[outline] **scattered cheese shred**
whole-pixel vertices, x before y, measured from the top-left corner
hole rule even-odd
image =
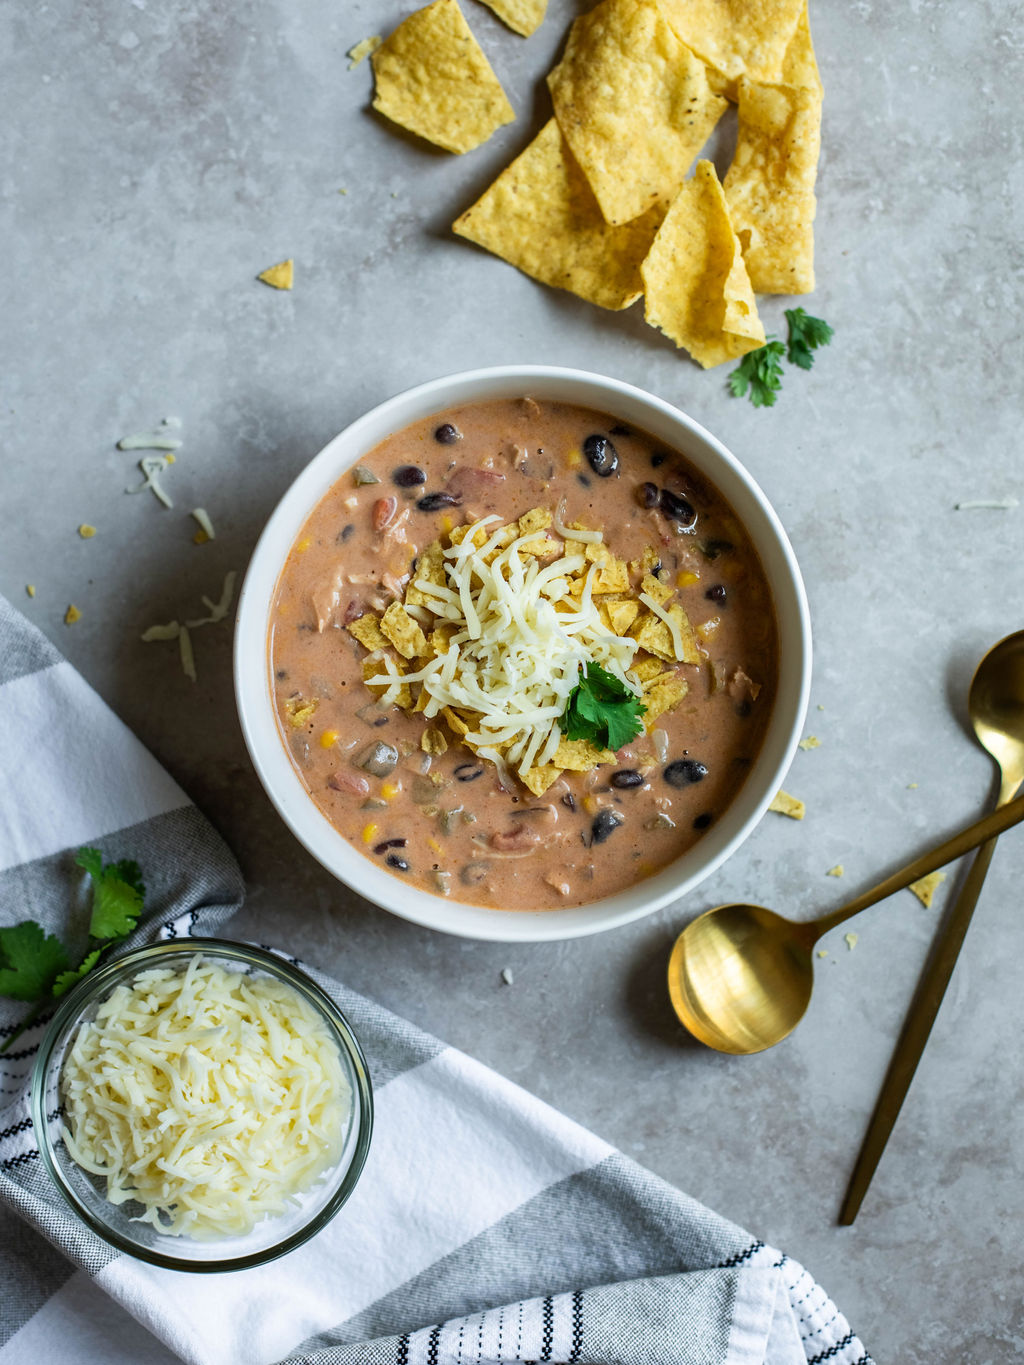
[[[183,624],[175,619],[165,625],[156,624],[146,629],[141,636],[142,641],[147,643],[154,642],[178,641],[182,670],[191,681],[196,682],[197,676],[190,631],[209,624],[217,624],[227,616],[234,594],[234,587],[237,575],[235,571],[229,571],[225,577],[220,600],[216,604],[204,595],[201,599],[210,614],[205,617],[187,621]]]
[[[125,451],[144,450],[156,450],[173,451],[179,449],[182,443],[181,438],[171,433],[181,427],[180,419],[169,417],[163,419],[155,431],[138,433],[122,438],[117,443],[117,449]]]
[[[215,531],[211,520],[205,509],[200,507],[192,510],[191,515],[198,525],[199,529],[193,538],[196,544],[201,544],[215,539]]]
[[[847,945],[848,950],[852,952],[860,939],[857,933],[851,931],[844,934],[844,939]]]
[[[166,508],[173,508],[173,503],[159,482],[159,477],[174,460],[172,455],[148,455],[142,457],[139,462],[139,466],[144,476],[144,480],[142,484],[134,488],[126,488],[124,492],[133,494],[141,493],[149,489]]]
[[[352,1098],[335,1042],[314,1010],[293,988],[273,978],[230,971],[197,955],[183,972],[161,967],[141,973],[130,986],[120,985],[74,1039],[60,1079],[65,1119],[63,1134],[69,1153],[82,1168],[106,1180],[108,1200],[118,1205],[134,1199],[144,1207],[138,1218],[166,1234],[204,1240],[245,1234],[266,1217],[281,1214],[340,1158]]]
[[[201,600],[210,613],[207,617],[186,621],[186,626],[191,629],[210,624],[217,624],[227,616],[233,599],[235,582],[237,577],[236,571],[229,571],[225,577],[220,600],[216,604],[204,595]]]

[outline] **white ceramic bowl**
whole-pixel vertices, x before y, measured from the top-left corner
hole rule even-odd
[[[410,921],[456,935],[495,941],[543,941],[581,936],[627,924],[690,892],[740,846],[763,815],[790,764],[801,733],[810,685],[811,641],[806,596],[794,553],[779,519],[751,475],[714,436],[667,402],[623,382],[585,372],[544,366],[510,366],[462,373],[432,381],[391,398],[354,422],[330,442],[301,472],[274,511],[255,549],[239,599],[234,648],[235,690],[241,725],[256,771],[275,806],[295,835],[328,870],[367,899]],[[267,643],[271,603],[285,559],[308,515],[339,477],[390,434],[460,404],[526,395],[589,407],[642,429],[682,454],[724,495],[750,535],[772,589],[780,634],[780,670],[776,700],[761,751],[740,791],[718,821],[693,848],[657,874],[624,891],[588,905],[534,912],[498,910],[455,902],[400,881],[364,856],[334,829],[309,796],[285,750],[274,712]]]

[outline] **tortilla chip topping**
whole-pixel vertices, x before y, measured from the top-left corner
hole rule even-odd
[[[436,0],[408,17],[371,55],[375,78],[374,108],[397,124],[451,152],[464,153],[483,143],[500,127],[514,120],[515,114],[499,82],[455,0]]]
[[[514,787],[513,774],[540,796],[566,770],[587,771],[616,756],[586,740],[567,740],[559,724],[570,695],[591,663],[614,675],[643,705],[646,730],[687,695],[688,685],[678,666],[700,661],[690,623],[673,590],[645,570],[647,557],[633,569],[602,545],[600,532],[561,526],[549,508],[535,508],[507,525],[493,515],[453,529],[427,547],[416,560],[401,602],[393,601],[380,617],[369,611],[347,627],[368,653],[363,662],[363,680],[382,706],[397,705],[433,723],[424,735],[425,752],[442,752],[452,738],[495,765],[502,785]]]

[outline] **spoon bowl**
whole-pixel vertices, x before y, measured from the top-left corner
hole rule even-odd
[[[806,1011],[813,987],[813,946],[823,935],[867,908],[1024,820],[1024,795],[1009,801],[834,912],[806,923],[794,922],[766,908],[743,903],[726,904],[700,914],[678,935],[668,963],[669,995],[678,1018],[698,1040],[718,1051],[740,1055],[760,1052],[780,1042],[794,1030]]]

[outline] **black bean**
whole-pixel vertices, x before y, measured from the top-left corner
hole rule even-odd
[[[637,500],[640,506],[646,509],[652,509],[658,506],[660,496],[658,487],[652,482],[645,482],[637,488]]]
[[[725,586],[719,583],[711,586],[705,593],[705,598],[716,603],[724,605],[727,595]]]
[[[612,774],[609,780],[612,787],[622,789],[642,786],[644,779],[639,771],[630,769],[621,769]]]
[[[576,809],[576,802],[572,793],[567,793],[561,797],[561,803],[573,813]]]
[[[583,446],[584,453],[595,474],[604,479],[618,473],[619,459],[615,444],[607,437],[597,432],[586,437]]]
[[[349,523],[342,529],[337,538],[338,543],[344,543],[351,537],[355,530],[354,524]]]
[[[750,699],[743,699],[735,704],[735,711],[738,716],[742,718],[746,718],[751,714],[753,709]]]
[[[379,855],[393,848],[405,848],[408,841],[404,838],[393,838],[382,842],[374,846],[373,850],[374,854]]]
[[[591,481],[589,477],[581,473],[577,475],[578,482],[584,487],[588,489],[591,485]]]
[[[732,543],[725,540],[717,539],[713,539],[702,545],[702,552],[706,558],[710,561],[717,559],[720,555],[733,551],[734,547]]]
[[[283,669],[278,669],[276,672],[276,677],[280,680],[286,679],[288,675],[287,670]]]
[[[445,491],[438,491],[426,495],[418,500],[416,505],[419,510],[426,512],[435,512],[447,507],[456,507],[461,505],[461,499],[458,495]]]
[[[405,859],[394,853],[389,853],[385,859],[386,865],[398,871],[407,872],[410,870],[410,865]]]
[[[475,780],[481,776],[484,770],[482,766],[470,763],[465,763],[457,766],[454,770],[455,779],[461,782],[469,782]]]
[[[708,828],[711,824],[713,820],[713,815],[709,812],[705,812],[698,815],[693,821],[693,828],[696,830],[702,830]]]
[[[404,465],[395,469],[392,474],[392,480],[398,487],[409,488],[424,484],[426,480],[426,473],[416,465]]]
[[[652,468],[658,468],[664,463],[667,457],[665,453],[660,452],[656,452],[651,455],[650,461]]]
[[[373,728],[379,728],[388,724],[389,722],[389,718],[385,716],[376,719],[372,722]]]
[[[462,434],[452,423],[445,423],[435,428],[434,437],[436,441],[443,445],[452,445],[462,439]]]
[[[663,513],[670,519],[679,523],[684,526],[691,526],[696,522],[697,514],[695,508],[686,498],[667,489],[662,489],[660,494],[659,505]]]
[[[593,843],[602,843],[607,840],[615,829],[624,822],[624,817],[614,810],[603,809],[599,812],[592,823],[591,834]]]
[[[705,765],[696,760],[687,758],[674,761],[666,766],[663,773],[663,777],[668,784],[674,787],[681,788],[700,781],[709,773]]]
[[[629,427],[621,423],[618,423],[610,428],[610,434],[618,436],[630,436],[632,433]]]

